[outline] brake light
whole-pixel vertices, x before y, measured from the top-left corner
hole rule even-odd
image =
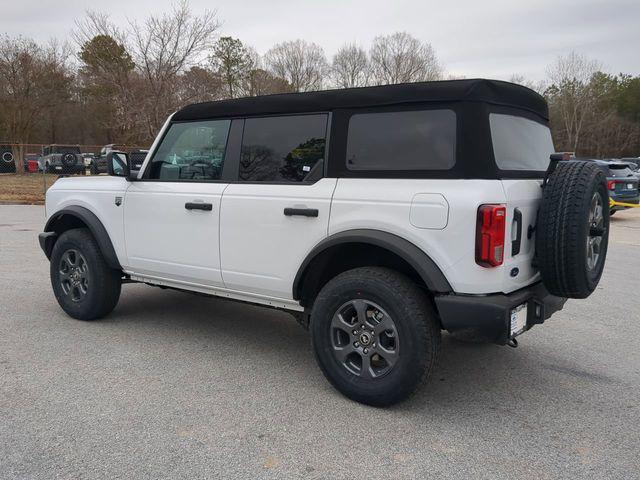
[[[608,188],[608,189],[612,191],[615,190],[616,180],[610,180],[607,182]]]
[[[476,243],[476,263],[481,266],[490,268],[503,264],[504,254],[506,215],[506,207],[503,205],[488,204],[479,206],[477,220]]]

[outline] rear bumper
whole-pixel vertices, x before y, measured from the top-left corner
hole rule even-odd
[[[528,287],[509,294],[471,295],[452,294],[435,297],[435,301],[441,320],[443,328],[450,332],[459,332],[464,331],[471,332],[494,343],[501,344],[506,344],[510,338],[511,311],[522,304],[527,304],[527,315],[526,330],[530,329],[533,325],[542,323],[557,311],[562,309],[567,299],[551,295],[540,281]]]

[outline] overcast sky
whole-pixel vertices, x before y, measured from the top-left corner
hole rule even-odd
[[[300,38],[320,44],[329,58],[344,43],[353,41],[367,48],[376,35],[405,31],[420,39],[431,43],[447,72],[458,76],[508,79],[512,74],[519,74],[536,81],[544,79],[546,66],[559,55],[575,50],[603,63],[607,72],[640,75],[640,0],[613,0],[607,1],[585,0],[457,0],[449,1],[413,0],[318,1],[286,0],[190,0],[194,12],[200,12],[207,8],[216,10],[222,25],[219,33],[239,38],[262,54],[277,42]],[[170,9],[171,0],[110,0],[106,1],[68,0],[0,0],[0,32],[15,35],[22,34],[43,42],[53,37],[69,39],[76,18],[82,17],[87,9],[99,10],[110,14],[113,20],[124,23],[127,18],[141,20],[150,13]]]

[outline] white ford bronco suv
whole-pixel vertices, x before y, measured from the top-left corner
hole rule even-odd
[[[585,298],[595,289],[604,268],[609,228],[608,196],[604,176],[593,162],[563,161],[554,153],[545,99],[529,89],[499,80],[456,80],[245,98],[189,105],[170,116],[152,146],[139,172],[132,173],[126,153],[110,152],[107,164],[110,176],[60,179],[46,193],[46,225],[38,240],[50,262],[52,288],[62,309],[74,318],[88,321],[104,317],[116,307],[123,283],[136,282],[233,299],[290,311],[310,332],[316,359],[325,376],[340,392],[357,401],[376,406],[390,405],[408,397],[434,368],[442,330],[476,334],[496,343],[516,345],[516,337],[561,309],[567,298]]]

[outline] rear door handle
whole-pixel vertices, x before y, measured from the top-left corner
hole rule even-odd
[[[185,203],[185,209],[190,210],[195,210],[212,211],[213,207],[214,206],[210,203],[192,202],[189,202]]]
[[[514,213],[514,222],[516,225],[516,237],[512,243],[512,256],[515,256],[519,254],[521,249],[522,235],[522,214],[519,208],[515,208]]]
[[[304,208],[290,208],[288,207],[284,209],[284,216],[297,216],[314,217],[318,217],[319,213],[318,209]]]

